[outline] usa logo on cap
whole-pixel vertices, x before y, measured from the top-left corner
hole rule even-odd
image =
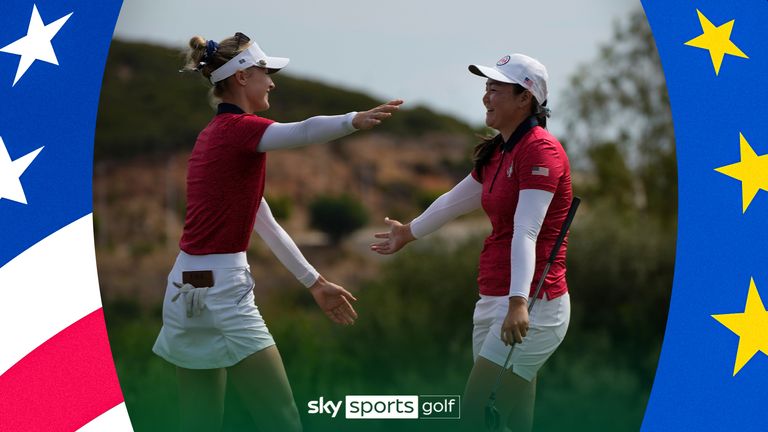
[[[507,55],[502,58],[496,63],[496,66],[502,66],[506,64],[510,61],[511,57],[508,55]]]

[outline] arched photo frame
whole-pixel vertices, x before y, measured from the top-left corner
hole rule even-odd
[[[0,118],[0,274],[0,342],[0,430],[132,430],[115,369],[104,323],[94,249],[93,180],[93,140],[103,69],[121,2],[33,2],[14,0],[0,7],[0,93],[5,102]],[[755,429],[760,426],[768,350],[767,317],[761,294],[768,283],[766,237],[763,227],[768,206],[768,138],[759,101],[767,94],[764,82],[768,2],[753,0],[743,3],[704,0],[698,3],[643,1],[663,66],[674,121],[678,175],[678,215],[675,275],[663,346],[642,424],[642,430],[706,430]]]

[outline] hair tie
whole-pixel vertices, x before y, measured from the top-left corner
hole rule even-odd
[[[206,46],[206,50],[205,54],[201,60],[201,62],[208,62],[213,59],[213,57],[216,53],[218,49],[219,45],[216,41],[212,40],[208,40]]]

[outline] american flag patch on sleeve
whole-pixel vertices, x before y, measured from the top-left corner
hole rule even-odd
[[[533,167],[532,171],[532,175],[547,176],[549,176],[549,169],[546,167]]]

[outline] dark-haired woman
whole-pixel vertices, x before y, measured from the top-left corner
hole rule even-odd
[[[527,306],[568,211],[572,197],[569,161],[560,143],[546,130],[547,75],[545,67],[535,59],[521,54],[503,56],[494,67],[470,65],[469,72],[487,78],[483,103],[486,109],[486,124],[500,133],[475,147],[474,170],[464,180],[436,200],[425,212],[408,224],[386,219],[391,231],[375,235],[383,241],[371,245],[372,250],[382,254],[394,253],[410,242],[429,234],[456,217],[482,207],[488,216],[493,229],[486,239],[480,256],[478,281],[480,296],[473,315],[473,353],[475,361],[462,399],[462,419],[466,430],[483,430],[484,406],[509,353],[511,341],[517,342],[508,365],[512,373],[504,373],[496,404],[504,423],[514,431],[531,429],[537,372],[564,339],[570,317],[570,304],[565,276],[566,240],[547,276],[539,299],[529,317]]]
[[[241,32],[218,43],[197,37],[191,38],[187,69],[198,71],[214,85],[213,95],[221,99],[217,113],[199,135],[189,159],[186,218],[178,257],[169,275],[163,307],[163,326],[152,351],[177,366],[182,431],[215,431],[221,427],[227,374],[260,429],[268,431],[299,431],[302,426],[279,352],[254,302],[253,289],[256,283],[249,272],[246,252],[252,230],[256,232],[297,279],[307,287],[320,308],[337,324],[352,324],[357,316],[350,302],[356,299],[345,289],[324,279],[304,258],[292,240],[275,221],[263,196],[267,151],[330,141],[358,130],[371,128],[392,115],[403,101],[396,100],[364,112],[335,116],[319,116],[295,123],[279,123],[253,114],[269,109],[269,94],[275,87],[270,75],[286,66],[288,59],[268,56]]]

